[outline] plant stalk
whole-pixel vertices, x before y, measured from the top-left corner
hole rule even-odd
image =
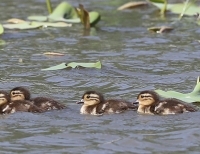
[[[46,0],[47,9],[50,15],[52,13],[52,9],[51,0]]]

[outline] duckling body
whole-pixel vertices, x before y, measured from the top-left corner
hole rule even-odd
[[[58,110],[66,108],[66,106],[50,98],[42,97],[35,97],[37,98],[29,99],[34,102],[34,106],[35,105],[38,107],[43,109],[47,111],[48,110],[58,109]]]
[[[15,87],[17,88],[13,88],[10,92],[11,100],[14,101],[18,100],[19,102],[19,100],[24,101],[24,100],[29,101],[34,105],[43,110],[44,111],[46,111],[54,109],[58,109],[58,110],[66,108],[66,106],[50,98],[45,97],[41,97],[31,98],[31,94],[30,94],[29,90],[23,87]]]
[[[41,109],[40,109],[29,102],[27,101],[11,101],[10,98],[9,94],[5,91],[0,91],[0,113],[2,114],[6,114],[13,113],[18,111],[27,112],[41,112]]]
[[[139,106],[137,111],[138,113],[147,114],[158,114],[162,115],[175,114],[186,112],[194,112],[198,110],[194,107],[190,105],[189,105],[182,101],[177,99],[172,98],[168,99],[160,100],[160,99],[157,93],[153,91],[143,91],[138,95],[137,100],[139,102]]]
[[[126,101],[113,99],[105,100],[103,95],[101,93],[94,91],[86,91],[82,97],[82,100],[79,102],[77,103],[83,103],[82,108],[81,106],[80,113],[83,114],[100,115],[101,115],[105,113],[120,113],[126,110],[131,109],[136,109],[137,107],[129,102]]]

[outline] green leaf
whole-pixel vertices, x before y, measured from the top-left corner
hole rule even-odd
[[[56,70],[68,68],[74,68],[81,67],[90,68],[94,68],[101,69],[101,62],[99,61],[95,63],[79,63],[73,62],[66,64],[67,63],[62,63],[58,65],[54,66],[44,69],[41,70]]]
[[[167,98],[174,98],[179,99],[185,102],[189,103],[196,102],[200,102],[200,79],[199,76],[197,79],[197,83],[194,89],[191,93],[186,93],[186,94],[174,91],[164,91],[157,89],[159,90],[154,90],[161,96]]]
[[[26,18],[29,20],[39,21],[43,22],[48,20],[48,17],[46,16],[30,16]]]
[[[48,22],[23,22],[25,23],[10,24],[4,24],[3,27],[9,29],[18,29],[22,30],[29,29],[34,29],[42,27],[70,27],[71,25],[72,24],[68,24],[63,22],[52,23]]]
[[[4,33],[4,29],[2,25],[0,23],[0,34],[3,34]]]
[[[167,4],[167,10],[170,11],[175,14],[181,14],[185,5],[184,3],[178,3],[174,4]],[[186,15],[193,15],[200,11],[199,7],[192,3],[189,3],[187,8],[184,13]],[[164,4],[157,3],[153,3],[153,2],[151,3],[160,9],[162,9],[164,6]]]

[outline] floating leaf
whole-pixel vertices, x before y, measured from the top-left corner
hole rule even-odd
[[[57,22],[53,23],[47,22],[34,22],[34,24],[36,24],[40,25],[44,27],[71,27],[72,25],[73,24],[68,24],[64,22]]]
[[[191,93],[187,93],[185,94],[178,92],[174,91],[170,91],[154,90],[161,96],[167,98],[174,98],[179,99],[185,102],[190,103],[196,102],[200,102],[200,79],[198,76],[197,81],[197,83],[194,89]]]
[[[129,2],[121,6],[116,10],[119,10],[130,9],[143,6],[148,5],[148,3],[144,1],[138,2],[140,1],[136,2]]]
[[[28,20],[40,21],[43,22],[48,20],[48,17],[46,16],[30,16],[29,15]]]
[[[160,27],[151,27],[147,29],[150,31],[154,31],[152,32],[160,33],[169,32],[173,30],[173,28],[172,27],[162,26]]]
[[[0,24],[0,34],[3,34],[4,30],[3,26]]]
[[[67,68],[66,63],[61,63],[61,64],[54,66],[44,69],[41,70],[56,70],[63,69]]]
[[[35,29],[41,27],[41,25],[35,24],[33,24],[29,22],[24,22],[26,23],[12,24],[3,24],[3,27],[9,29],[22,29],[20,30],[24,29],[22,30],[29,29]]]
[[[59,56],[63,56],[65,55],[61,53],[51,52],[46,52],[42,54],[46,55]]]
[[[177,3],[175,4],[167,4],[167,10],[172,12],[173,13],[177,14],[181,14],[185,5],[184,3]],[[193,3],[189,3],[188,6],[187,10],[184,11],[184,14],[187,15],[193,15],[199,12],[200,14],[200,8],[194,4]],[[163,8],[165,4],[157,3],[153,3],[152,1],[152,4],[159,8],[160,9],[162,9]]]
[[[99,61],[95,63],[79,63],[73,62],[66,64],[67,63],[62,63],[58,65],[44,69],[41,70],[56,70],[63,69],[71,67],[72,68],[82,67],[89,68],[94,68],[101,69],[101,62]]]
[[[14,18],[8,20],[5,22],[17,24],[18,23],[23,23],[27,21],[25,21],[20,19]]]
[[[23,30],[28,29],[34,29],[42,27],[71,27],[71,24],[69,24],[62,22],[53,23],[47,22],[23,22],[25,23],[13,24],[4,24],[3,27],[9,29],[19,29]]]
[[[53,12],[53,13],[48,16],[30,16],[29,15],[28,20],[41,21],[45,21],[56,22],[60,21],[70,23],[81,23],[81,21],[77,13],[77,12],[74,7],[73,7],[69,4],[66,2],[62,2],[57,6]],[[89,22],[91,26],[94,26],[100,20],[100,16],[98,12],[89,12]]]

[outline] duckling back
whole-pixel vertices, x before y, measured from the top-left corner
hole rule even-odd
[[[108,99],[110,100],[106,100],[100,107],[100,110],[105,113],[120,113],[125,111],[129,109],[134,110],[138,109],[137,108],[137,106],[127,101],[122,100]]]
[[[167,115],[168,114],[176,114],[186,112],[196,112],[197,110],[198,109],[193,106],[188,104],[187,104],[184,102],[183,102],[180,100],[174,98],[168,99],[167,99],[160,101],[156,105],[154,110],[155,112],[155,114]]]
[[[39,108],[40,108],[46,111],[55,109],[59,109],[58,110],[66,108],[66,106],[52,99],[44,97],[37,97],[30,100],[34,102],[32,103]]]
[[[6,105],[3,110],[2,110],[4,114],[8,114],[18,112],[27,112],[40,113],[45,111],[39,108],[33,104],[32,103],[32,102],[24,100],[15,100],[17,101],[13,101]]]

